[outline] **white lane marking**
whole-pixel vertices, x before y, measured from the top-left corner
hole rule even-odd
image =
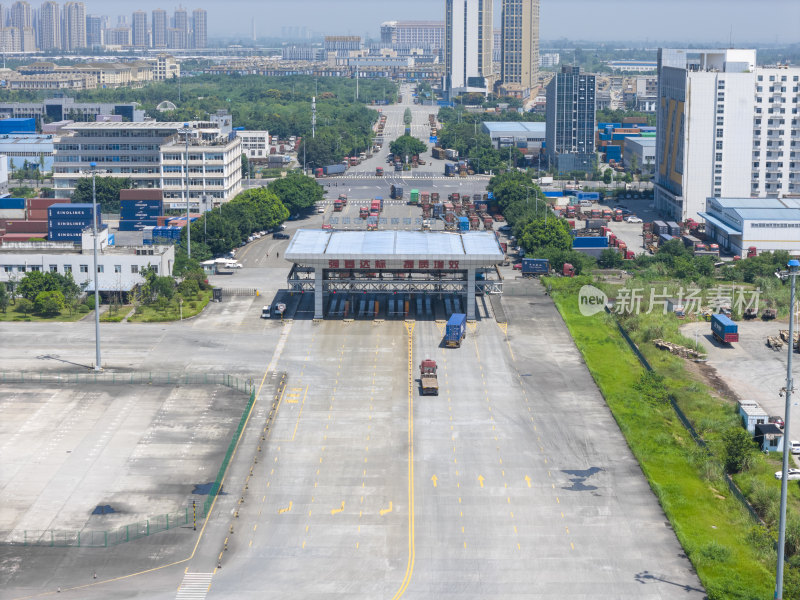
[[[204,600],[208,592],[213,575],[213,573],[185,573],[184,577],[182,581],[176,596],[176,600]]]

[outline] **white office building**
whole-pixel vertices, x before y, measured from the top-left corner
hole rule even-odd
[[[28,273],[37,271],[58,273],[64,275],[70,273],[75,281],[83,290],[90,292],[94,291],[93,274],[93,235],[90,228],[83,232],[81,244],[74,244],[70,242],[6,242],[0,249],[0,282],[19,281]],[[143,271],[150,266],[160,275],[170,275],[174,264],[175,246],[147,246],[118,248],[109,244],[108,229],[104,229],[98,233],[98,286],[101,294],[122,293],[130,292],[134,286],[144,283]]]
[[[800,68],[756,67],[756,51],[747,49],[691,50],[661,49],[659,53],[659,76],[655,195],[656,206],[661,213],[676,220],[698,217],[708,198],[777,197],[800,193],[800,118],[798,111]]]
[[[459,94],[472,92],[487,93],[493,85],[493,0],[446,0],[446,9],[445,76],[444,87],[451,98]]]
[[[184,126],[184,122],[105,122],[75,123],[64,128],[68,133],[55,142],[53,169],[56,198],[70,198],[79,180],[92,162],[105,171],[101,176],[109,176],[131,178],[131,188],[159,188],[164,190],[164,198],[185,198],[183,163],[185,159],[185,144],[174,137]],[[241,140],[228,136],[230,115],[215,115],[208,121],[190,121],[189,175],[190,199],[213,198],[215,204],[231,200],[241,189]]]

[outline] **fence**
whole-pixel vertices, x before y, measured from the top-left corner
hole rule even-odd
[[[0,383],[28,383],[89,384],[93,383],[106,384],[127,384],[176,385],[180,384],[189,385],[221,385],[249,395],[253,390],[253,381],[249,379],[242,379],[228,374],[208,373],[131,372],[95,372],[91,371],[70,373],[44,372],[0,372]]]
[[[679,407],[674,396],[670,394],[669,397],[670,404],[682,424],[687,430],[695,442],[706,451],[708,448],[707,444],[696,430],[690,420]],[[766,523],[761,518],[755,509],[728,474],[724,472],[723,476],[727,485],[731,492],[740,502],[749,513],[754,520],[766,527]],[[621,334],[644,368],[649,371],[653,371],[651,366],[638,347],[626,331],[615,317],[613,317],[616,325]],[[611,315],[611,311],[606,307],[605,311]]]
[[[135,373],[121,374],[103,373],[75,374],[20,373],[0,374],[0,382],[33,383],[43,382],[72,383],[100,382],[124,384],[133,383],[179,384],[214,384],[249,393],[249,397],[214,480],[204,501],[186,507],[180,512],[159,515],[147,520],[121,526],[111,530],[23,530],[22,539],[8,540],[10,544],[20,543],[27,546],[106,548],[179,527],[193,525],[195,521],[206,518],[216,497],[220,493],[226,472],[255,402],[255,388],[250,380],[245,381],[228,375],[202,374]],[[111,380],[102,382],[104,375]]]

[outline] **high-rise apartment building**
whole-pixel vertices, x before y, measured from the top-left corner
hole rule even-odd
[[[86,16],[84,2],[68,2],[64,5],[63,14],[63,49],[69,51],[73,51],[87,47],[86,26]]]
[[[130,47],[132,43],[132,34],[131,29],[128,25],[122,24],[118,24],[118,26],[114,28],[105,29],[105,44],[108,46]]]
[[[167,48],[167,37],[168,21],[167,12],[162,9],[156,9],[152,11],[152,48]]]
[[[105,17],[98,15],[88,15],[86,18],[86,26],[87,46],[91,48],[102,46],[104,43],[104,37],[103,32],[105,28],[104,23]]]
[[[595,97],[596,83],[595,76],[579,72],[581,68],[566,66],[552,78],[547,87],[546,98],[546,148],[549,163],[560,172],[581,171],[590,171],[593,167],[595,144]]]
[[[450,97],[467,92],[487,93],[493,82],[492,56],[493,36],[493,0],[446,0],[445,38],[445,76],[444,87]]]
[[[183,49],[188,48],[189,26],[187,9],[180,7],[174,11],[174,28],[175,32],[172,34],[174,43],[170,47],[177,49]]]
[[[503,87],[508,91],[515,91],[517,95],[528,96],[537,83],[539,62],[539,0],[502,0],[502,28],[501,79]]]
[[[12,5],[10,12],[10,26],[21,30],[25,28],[32,28],[33,26],[32,13],[30,5],[27,1],[19,0]]]
[[[657,136],[655,186],[655,204],[659,211],[676,219],[696,218],[705,209],[707,198],[779,197],[800,192],[800,118],[798,104],[800,88],[800,68],[756,67],[756,51],[751,49],[660,49],[658,58]]]
[[[62,37],[61,34],[61,17],[59,5],[54,1],[47,1],[42,4],[38,21],[39,47],[42,51],[57,49],[61,48]]]
[[[148,47],[148,35],[147,14],[141,10],[133,11],[132,18],[132,25],[131,29],[132,33],[132,43],[135,48],[144,48]]]
[[[207,11],[203,9],[195,9],[192,13],[192,48],[207,48]]]

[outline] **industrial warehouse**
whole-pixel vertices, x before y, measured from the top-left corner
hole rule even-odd
[[[474,320],[476,313],[475,294],[502,294],[502,283],[497,267],[505,259],[494,233],[482,231],[462,233],[398,231],[339,231],[302,229],[297,231],[285,253],[286,260],[294,263],[287,278],[288,288],[293,292],[314,292],[314,318],[379,315],[398,318],[413,315],[421,318],[464,312],[469,320]]]

